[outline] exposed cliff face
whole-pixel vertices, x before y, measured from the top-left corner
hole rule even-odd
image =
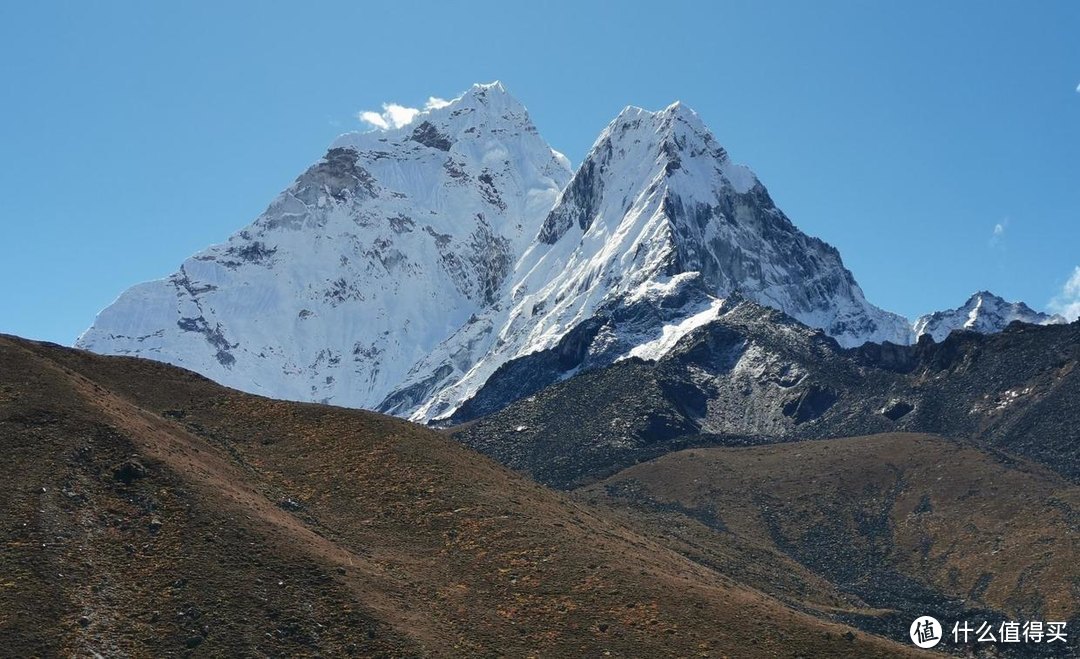
[[[410,367],[477,312],[494,302],[526,245],[533,239],[570,174],[567,163],[541,139],[524,108],[498,84],[476,86],[444,107],[421,113],[412,123],[394,130],[344,135],[250,226],[185,261],[172,277],[132,287],[100,315],[76,345],[101,353],[144,356],[193,369],[229,386],[281,398],[324,401],[352,407],[373,407],[401,382]]]

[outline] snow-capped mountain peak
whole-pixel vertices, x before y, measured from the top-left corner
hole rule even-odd
[[[448,101],[431,103],[422,110],[408,110],[394,125],[379,129],[345,133],[337,138],[330,148],[368,142],[370,137],[379,140],[390,134],[402,132],[413,135],[423,143],[425,130],[417,130],[426,123],[444,132],[443,137],[452,136],[464,137],[483,128],[499,131],[518,130],[535,133],[536,129],[524,105],[511,95],[499,81],[491,83],[474,85],[457,97]]]
[[[694,111],[678,101],[657,113],[629,105],[602,132],[541,231],[540,242],[554,245],[574,224],[583,232],[588,229],[587,222],[620,222],[623,213],[603,213],[597,204],[604,198],[619,199],[630,205],[634,200],[627,197],[631,192],[653,191],[666,179],[706,187],[717,184],[726,185],[740,194],[748,192],[758,182],[749,168],[732,163],[723,148],[719,145]],[[680,172],[685,158],[701,161],[705,166],[692,167]],[[605,176],[596,177],[598,170]]]
[[[606,127],[546,218],[536,240],[526,250],[504,299],[459,331],[414,368],[404,384],[382,404],[381,409],[422,419],[445,417],[476,392],[497,368],[529,354],[554,349],[574,337],[577,358],[562,362],[560,377],[629,356],[657,356],[682,333],[708,321],[725,297],[737,292],[757,302],[778,308],[806,324],[823,329],[844,345],[857,345],[869,340],[911,341],[907,320],[869,305],[833,247],[801,233],[774,204],[750,169],[734,164],[694,111],[679,102],[657,112],[628,106]],[[592,326],[586,338],[575,330]]]
[[[1047,314],[1033,310],[1023,302],[1010,302],[988,291],[981,291],[974,294],[959,308],[935,312],[919,317],[913,324],[913,331],[916,338],[926,335],[931,336],[935,342],[943,341],[953,330],[966,330],[984,333],[993,333],[1001,331],[1014,321],[1038,325],[1059,324],[1067,322],[1062,316]]]
[[[678,102],[656,112],[628,106],[603,130],[577,171],[540,137],[526,109],[497,82],[473,86],[455,99],[380,117],[380,129],[343,135],[248,227],[185,261],[170,278],[135,286],[102,312],[77,345],[103,353],[139,355],[185,366],[233,387],[277,397],[373,408],[422,420],[444,418],[463,408],[497,371],[519,392],[626,358],[659,359],[687,333],[715,321],[726,301],[743,298],[781,311],[851,347],[867,341],[911,342],[912,329],[906,320],[869,304],[835,248],[798,230],[749,168],[735,163],[694,110]],[[488,392],[478,409],[500,404],[501,394]]]
[[[325,401],[347,406],[372,407],[403,379],[410,367],[472,316],[496,300],[525,246],[532,240],[570,175],[569,165],[539,136],[525,108],[498,83],[475,86],[451,101],[434,105],[392,128],[340,135],[324,156],[275,199],[251,225],[185,261],[173,276],[129,289],[79,338],[77,345],[97,352],[148,357],[190,368],[227,385],[280,398]]]

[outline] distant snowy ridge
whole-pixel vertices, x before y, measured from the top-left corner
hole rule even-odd
[[[1011,323],[1015,321],[1037,325],[1060,324],[1068,322],[1064,317],[1035,311],[1022,302],[1009,302],[998,296],[986,291],[982,291],[973,295],[961,306],[955,309],[940,311],[921,316],[912,324],[913,332],[916,338],[926,335],[931,336],[936,343],[943,340],[954,330],[968,330],[983,333],[993,333],[1002,331]]]

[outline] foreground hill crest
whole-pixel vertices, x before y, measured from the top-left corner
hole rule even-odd
[[[107,357],[0,335],[0,441],[9,470],[0,481],[0,543],[0,645],[5,656],[287,656],[378,657],[603,656],[777,656],[790,644],[813,656],[889,657],[918,655],[894,640],[853,628],[835,616],[815,615],[802,605],[694,562],[607,515],[537,485],[427,428],[363,411],[273,400],[229,390],[195,374],[153,361]],[[858,613],[861,603],[840,599],[827,587],[817,589],[822,600]]]

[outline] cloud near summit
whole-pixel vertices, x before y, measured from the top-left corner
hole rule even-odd
[[[373,111],[362,111],[357,114],[358,119],[375,129],[384,130],[396,129],[411,123],[417,115],[424,111],[442,108],[449,104],[449,101],[435,97],[429,97],[422,110],[393,103],[383,103],[381,112]]]
[[[1050,310],[1063,316],[1071,322],[1080,318],[1080,266],[1077,266],[1062,288],[1061,292],[1050,301],[1049,306]]]

